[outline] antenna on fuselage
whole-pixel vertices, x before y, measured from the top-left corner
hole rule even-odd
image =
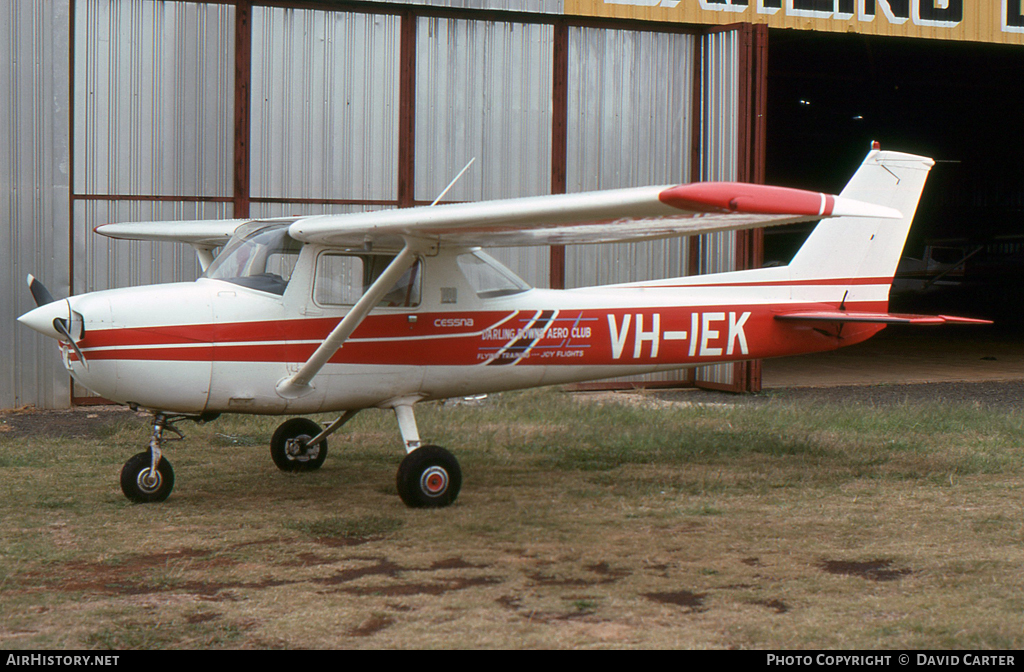
[[[437,204],[444,196],[469,168],[474,162],[476,157],[473,157],[466,165],[437,197],[430,205],[433,206]]]

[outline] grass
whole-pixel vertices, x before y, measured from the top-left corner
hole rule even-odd
[[[421,435],[454,451],[464,470],[464,486],[457,504],[444,510],[406,510],[397,497],[393,478],[402,454],[394,419],[388,412],[367,411],[330,439],[330,455],[320,472],[287,475],[273,468],[266,444],[279,419],[226,416],[206,426],[184,426],[188,441],[166,446],[178,483],[169,501],[159,505],[130,505],[116,484],[121,463],[146,444],[147,423],[129,414],[86,439],[0,437],[0,646],[7,649],[606,647],[613,648],[1020,648],[1024,643],[1023,417],[973,406],[800,404],[769,395],[765,403],[710,407],[599,403],[548,390],[496,396],[479,405],[426,404],[417,412]]]

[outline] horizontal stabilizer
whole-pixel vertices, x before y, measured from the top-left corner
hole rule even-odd
[[[949,324],[992,324],[991,320],[985,320],[942,315],[925,315],[890,313],[878,313],[856,312],[821,310],[823,311],[805,311],[775,315],[775,319],[785,321],[812,322],[830,322],[853,323],[930,325]]]

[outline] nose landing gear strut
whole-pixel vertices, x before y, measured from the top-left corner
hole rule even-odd
[[[184,420],[200,422],[211,420],[216,416],[169,415],[159,412],[153,412],[153,427],[148,449],[133,456],[123,465],[120,476],[121,490],[129,500],[138,503],[161,502],[168,498],[174,486],[174,473],[170,462],[162,454],[162,446],[164,442],[181,440],[186,437],[174,424]],[[163,435],[165,430],[173,433],[177,436],[169,439]]]

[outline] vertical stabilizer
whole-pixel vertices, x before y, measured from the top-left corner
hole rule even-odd
[[[903,214],[903,219],[874,219],[854,217],[841,217],[820,221],[791,262],[789,268],[792,279],[849,279],[860,285],[865,279],[875,280],[880,284],[891,284],[929,171],[935,163],[929,158],[896,152],[875,149],[870,152],[861,166],[842,192],[841,196],[895,208]]]

